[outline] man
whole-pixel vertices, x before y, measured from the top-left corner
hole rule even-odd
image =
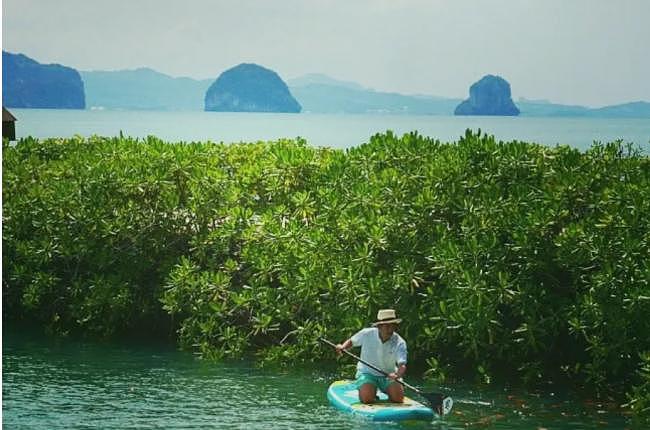
[[[406,371],[407,353],[406,342],[395,331],[401,320],[397,318],[394,309],[383,309],[378,311],[377,322],[373,323],[373,327],[363,329],[358,332],[341,344],[336,345],[336,350],[339,355],[344,351],[353,346],[361,346],[360,358],[387,373],[388,377],[360,362],[357,365],[356,382],[359,392],[359,398],[362,403],[372,403],[376,401],[377,389],[386,393],[392,402],[402,403],[404,399],[404,387],[395,380],[402,378]]]

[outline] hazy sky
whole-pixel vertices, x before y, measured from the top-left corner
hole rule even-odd
[[[2,47],[9,52],[23,53],[42,63],[59,63],[82,70],[115,70],[147,66],[173,76],[216,79],[221,72],[242,62],[253,62],[275,70],[284,80],[310,73],[322,73],[338,79],[353,81],[377,90],[459,97],[467,97],[469,86],[486,74],[498,74],[510,82],[514,99],[521,97],[595,106],[650,99],[650,0],[255,0],[2,0]]]

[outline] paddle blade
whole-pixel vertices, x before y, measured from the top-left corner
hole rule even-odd
[[[442,406],[442,415],[446,415],[450,413],[453,406],[453,399],[450,397],[446,397],[443,399]]]
[[[422,397],[428,401],[429,407],[435,411],[438,415],[443,416],[448,414],[451,410],[453,406],[453,401],[451,397],[447,397],[440,393],[421,393]]]

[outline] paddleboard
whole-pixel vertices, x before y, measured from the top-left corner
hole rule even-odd
[[[388,397],[385,393],[378,391],[379,400],[371,404],[364,404],[359,401],[358,390],[354,381],[348,380],[334,381],[328,389],[327,394],[328,399],[333,406],[342,411],[367,418],[374,421],[389,421],[422,420],[430,421],[437,416],[432,410],[421,403],[408,397],[404,397],[404,403],[394,403],[389,401]]]

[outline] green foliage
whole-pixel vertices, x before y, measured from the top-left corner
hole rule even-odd
[[[638,423],[647,426],[650,422],[650,351],[646,351],[640,354],[641,362],[637,375],[639,378],[639,382],[628,395],[630,402],[626,406],[630,408],[635,415],[635,418]]]
[[[389,132],[373,136],[368,143],[345,151],[311,148],[303,140],[229,145],[207,143],[171,144],[154,139],[100,138],[38,141],[30,138],[4,148],[3,169],[3,294],[6,318],[35,320],[62,331],[74,330],[110,334],[146,327],[177,330],[180,344],[213,358],[257,354],[261,363],[292,363],[323,359],[318,335],[340,340],[372,321],[378,307],[395,307],[405,319],[399,330],[409,343],[411,361],[425,365],[431,378],[440,379],[454,372],[471,370],[484,383],[503,373],[533,383],[543,378],[567,377],[599,390],[612,384],[630,394],[635,411],[647,414],[647,352],[650,348],[650,160],[622,142],[595,144],[586,153],[564,146],[552,148],[521,142],[500,142],[489,136],[468,131],[456,144],[447,144],[412,133],[398,137]]]

